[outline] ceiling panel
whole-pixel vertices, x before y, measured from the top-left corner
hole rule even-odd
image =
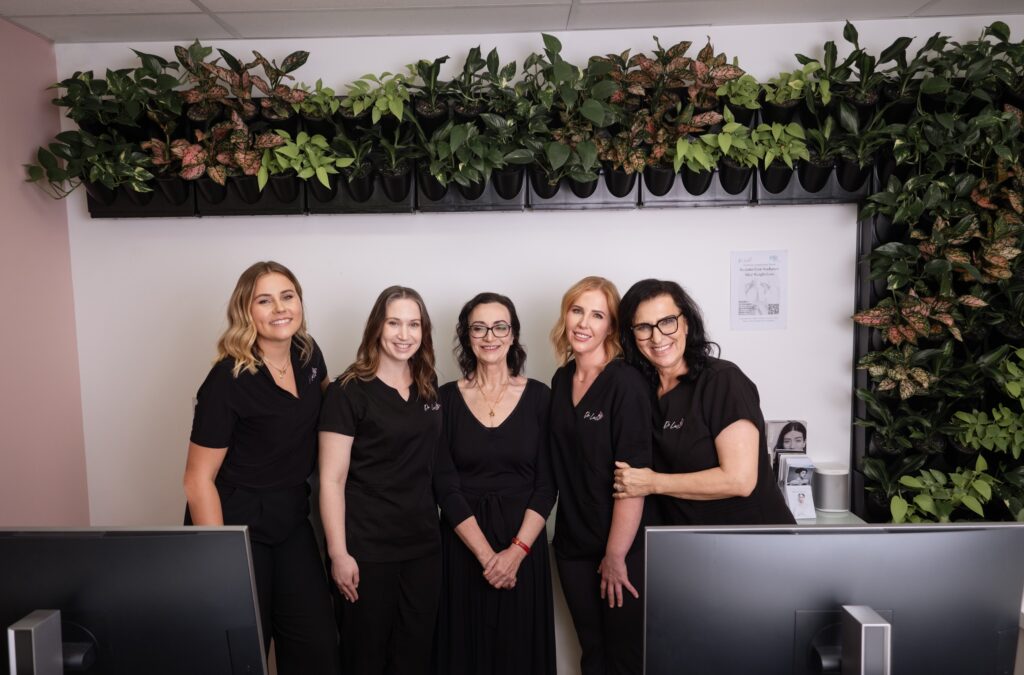
[[[10,0],[0,0],[0,16],[26,17],[31,16],[53,16],[99,14],[151,14],[174,13],[197,13],[203,10],[190,0]]]
[[[244,38],[406,35],[461,34],[513,32],[526,32],[555,29],[565,26],[569,10],[568,6],[541,6],[527,7],[501,7],[444,9],[364,10],[274,13],[266,12],[244,13],[217,13],[218,18]]]
[[[9,20],[39,34],[61,43],[92,42],[119,42],[176,41],[194,39],[231,39],[232,35],[209,16],[204,14],[166,14],[162,15],[124,15],[37,17],[16,17]]]
[[[994,15],[1019,14],[1024,13],[1024,0],[977,0],[967,3],[962,0],[935,0],[916,12],[916,16],[946,16],[969,15]],[[1018,40],[1021,36],[1014,36]]]
[[[248,0],[243,3],[233,0],[204,0],[203,5],[211,11],[220,13],[238,12],[328,10],[400,9],[407,8],[444,8],[503,7],[512,4],[506,0],[293,0]],[[530,5],[560,5],[568,7],[573,0],[531,0],[523,4],[525,11],[530,11]]]

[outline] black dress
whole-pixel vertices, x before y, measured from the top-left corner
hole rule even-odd
[[[473,515],[495,552],[507,548],[518,531],[528,508],[547,518],[556,496],[550,465],[547,424],[550,394],[546,385],[530,379],[511,415],[495,429],[483,426],[469,410],[455,381],[440,388],[444,425],[435,468],[435,489],[442,514],[443,587],[438,626],[437,673],[448,675],[524,674],[554,675],[556,671],[552,591],[547,540],[543,530],[519,568],[515,588],[496,590],[483,578],[481,565],[452,529]]]
[[[796,524],[775,482],[767,450],[765,427],[756,386],[734,363],[710,357],[707,365],[696,378],[683,380],[659,399],[655,422],[654,445],[654,470],[663,473],[688,473],[719,467],[718,455],[714,442],[720,432],[734,422],[743,419],[749,420],[757,427],[759,436],[759,454],[756,486],[750,496],[711,500],[692,500],[663,496],[655,497],[661,523],[667,525],[713,525]]]

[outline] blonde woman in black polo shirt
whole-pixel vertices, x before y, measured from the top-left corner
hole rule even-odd
[[[333,580],[342,594],[340,618],[343,672],[359,675],[395,674],[412,675],[429,672],[440,590],[441,566],[438,514],[432,491],[432,471],[442,420],[436,385],[430,320],[420,295],[411,289],[393,285],[382,292],[372,308],[354,363],[328,387],[320,421],[321,514],[326,534]]]
[[[249,525],[264,644],[268,650],[273,638],[279,674],[337,674],[337,637],[332,618],[328,586],[308,516],[308,478],[315,465],[317,449],[317,420],[328,373],[322,354],[306,330],[301,286],[290,270],[274,261],[252,264],[239,278],[228,305],[228,327],[217,344],[218,359],[198,391],[184,480],[187,501],[186,525]]]

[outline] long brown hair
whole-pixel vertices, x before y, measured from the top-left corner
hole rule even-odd
[[[620,297],[616,287],[610,280],[597,276],[589,276],[580,280],[566,291],[562,298],[559,317],[549,336],[559,365],[565,365],[572,357],[572,350],[566,334],[566,326],[565,317],[570,307],[583,293],[593,290],[601,291],[605,296],[610,321],[609,332],[604,343],[607,362],[611,361],[622,353],[618,327],[618,309]]]
[[[254,375],[262,364],[262,355],[256,342],[258,334],[250,312],[250,308],[258,280],[268,274],[277,273],[287,278],[293,285],[303,308],[302,322],[292,339],[299,344],[302,363],[307,365],[313,354],[313,341],[307,332],[302,288],[294,274],[285,266],[274,261],[262,261],[253,264],[241,274],[231,295],[227,309],[228,327],[218,340],[217,347],[217,361],[229,356],[234,359],[233,376],[237,378],[242,370]]]
[[[432,341],[432,325],[424,303],[420,295],[413,289],[400,286],[391,286],[383,290],[372,307],[355,360],[339,378],[343,385],[356,378],[365,381],[372,380],[375,376],[380,363],[380,341],[389,305],[393,300],[406,299],[414,301],[418,306],[420,312],[422,337],[419,348],[409,361],[414,384],[420,398],[432,403],[436,400],[435,376],[435,359]]]

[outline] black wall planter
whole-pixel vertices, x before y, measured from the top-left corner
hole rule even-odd
[[[747,179],[747,185],[739,194],[731,194],[724,189],[720,180],[720,172],[717,170],[705,173],[689,173],[684,166],[680,181],[676,181],[669,192],[661,196],[655,195],[648,191],[645,184],[641,184],[641,206],[645,208],[723,206],[739,206],[753,204],[753,183]]]
[[[498,195],[504,199],[514,199],[522,190],[525,178],[525,169],[520,166],[516,167],[509,167],[492,172],[491,180]]]
[[[493,181],[478,185],[479,193],[465,191],[462,186],[454,183],[455,189],[449,189],[438,199],[433,199],[423,190],[421,185],[417,195],[417,208],[423,212],[522,211],[526,206],[526,198],[527,190],[524,182],[520,182],[519,191],[511,199],[507,199],[498,193]]]
[[[718,173],[720,182],[724,190],[730,194],[736,195],[744,192],[749,184],[753,169],[750,167],[742,167],[723,160],[719,164]]]
[[[822,204],[829,203],[856,203],[866,198],[870,192],[870,181],[866,181],[857,191],[847,191],[840,186],[834,171],[828,168],[824,184],[819,190],[813,192],[805,188],[799,174],[807,164],[803,162],[791,177],[782,190],[770,191],[764,186],[762,177],[758,175],[756,183],[756,203],[760,205]]]
[[[449,185],[442,183],[432,175],[425,169],[421,169],[418,174],[418,183],[421,193],[430,201],[439,201],[443,199],[449,190]]]
[[[841,157],[837,160],[836,169],[836,173],[840,186],[847,191],[854,192],[860,190],[867,181],[873,169],[873,162],[869,162],[867,166],[861,167],[856,160],[851,160]]]
[[[617,169],[605,168],[605,180],[607,188],[612,195],[619,198],[624,197],[634,191],[637,175],[635,172],[627,174],[623,169]]]
[[[810,193],[815,193],[821,191],[826,185],[834,173],[835,164],[834,160],[830,160],[823,162],[812,157],[812,161],[807,161],[801,162],[797,168],[798,179],[802,188]]]
[[[310,135],[320,135],[325,137],[329,141],[337,135],[338,128],[336,123],[331,119],[322,119],[310,117],[302,114],[301,119],[303,129]]]
[[[762,107],[760,113],[760,119],[764,122],[769,124],[774,123],[787,124],[793,121],[798,111],[799,99],[785,104],[778,104],[766,101],[762,101]]]
[[[553,196],[546,198],[534,192],[534,179],[532,175],[530,185],[531,189],[528,200],[529,207],[534,210],[544,210],[632,208],[637,207],[639,198],[637,183],[634,181],[634,188],[625,196],[617,197],[610,192],[603,177],[604,172],[602,168],[598,180],[588,183],[578,183],[574,186],[571,180],[565,180],[570,185],[570,189],[560,188]],[[547,187],[546,181],[541,176],[539,180],[543,187]],[[578,196],[577,191],[581,194],[586,194],[589,190],[589,196],[583,197]]]
[[[87,208],[92,218],[143,218],[166,217],[194,217],[196,213],[194,190],[194,183],[175,179],[179,182],[171,191],[175,197],[182,197],[177,191],[179,187],[184,193],[184,197],[178,202],[172,201],[158,183],[154,185],[154,191],[146,194],[150,197],[142,204],[130,194],[127,187],[120,187],[112,193],[113,197],[109,203],[100,202],[87,192]]]
[[[279,200],[283,202],[291,202],[298,197],[301,187],[296,174],[294,170],[289,170],[287,173],[270,176],[268,184],[271,189]]]
[[[655,196],[663,196],[670,191],[675,181],[676,173],[673,167],[658,165],[644,167],[643,180],[646,191]]]
[[[372,186],[369,198],[362,201],[353,200],[346,179],[343,175],[331,175],[333,189],[323,189],[315,179],[306,182],[306,194],[308,213],[313,214],[342,214],[347,213],[358,214],[381,213],[412,213],[415,208],[415,197],[413,189],[409,189],[401,200],[392,200],[383,188],[381,174],[371,175]],[[408,180],[412,183],[412,176],[410,172]]]
[[[566,181],[570,189],[574,195],[582,199],[586,199],[592,196],[596,191],[599,186],[600,181],[600,177],[590,181],[578,181],[570,177]]]
[[[540,171],[532,168],[528,170],[530,181],[530,194],[542,199],[551,199],[559,192],[562,182],[561,180],[553,185],[548,182],[546,176]]]
[[[758,170],[759,178],[759,190],[762,188],[767,192],[774,194],[782,192],[787,186],[794,173],[794,169],[780,162],[774,162],[768,166],[760,166]]]
[[[388,199],[393,202],[402,202],[408,198],[412,187],[413,177],[413,170],[411,166],[401,173],[378,172],[378,177],[381,188]]]
[[[291,202],[280,199],[276,192],[268,187],[260,193],[254,176],[242,176],[240,177],[229,177],[227,186],[221,199],[215,202],[209,200],[204,192],[202,182],[208,178],[200,179],[197,192],[196,207],[198,215],[205,216],[293,215],[305,213],[305,200],[299,191]],[[208,191],[212,191],[210,186],[220,187],[211,181],[206,187]],[[253,197],[257,197],[254,202],[249,202]]]

